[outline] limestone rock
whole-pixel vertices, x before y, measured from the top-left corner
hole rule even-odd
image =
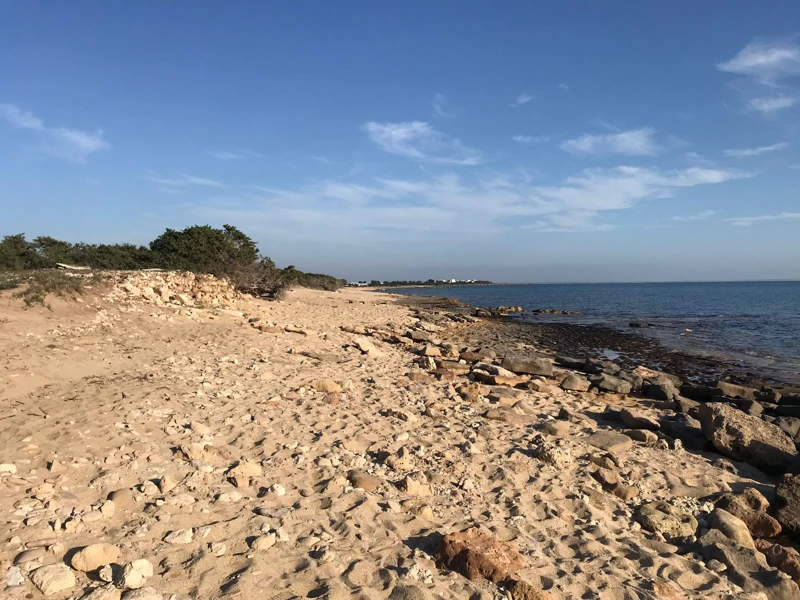
[[[638,429],[656,431],[660,428],[659,422],[654,418],[649,416],[643,412],[635,409],[625,408],[620,413],[620,417],[624,425],[631,429]]]
[[[372,492],[377,490],[382,484],[383,480],[378,477],[361,470],[352,470],[348,473],[347,477],[352,487],[363,490],[367,492]]]
[[[590,381],[571,372],[561,383],[561,388],[565,390],[584,392],[589,390],[591,383]]]
[[[700,407],[700,417],[703,433],[719,452],[736,460],[746,462],[768,473],[785,472],[797,453],[794,443],[781,429],[756,417],[752,417],[733,407],[722,403],[710,403]]]
[[[626,394],[630,393],[633,387],[631,383],[619,378],[604,373],[598,377],[591,380],[592,384],[599,389],[603,391],[615,393]]]
[[[389,600],[431,600],[432,596],[425,588],[419,586],[409,585],[398,585],[394,587],[389,595]]]
[[[800,542],[800,475],[784,475],[776,488],[775,516],[785,532],[795,540]]]
[[[551,600],[551,596],[545,592],[534,587],[526,582],[519,580],[512,580],[507,583],[507,588],[511,595],[511,600]]]
[[[531,455],[545,463],[550,465],[560,470],[567,468],[572,464],[573,460],[570,450],[566,445],[554,443],[554,442],[545,438],[541,434],[537,434],[531,442],[530,449]]]
[[[144,587],[139,589],[127,591],[122,597],[122,600],[163,600],[162,595],[157,592],[153,587]]]
[[[119,557],[119,550],[116,546],[105,543],[96,543],[84,547],[73,555],[70,562],[72,567],[76,570],[84,572],[89,572],[94,571],[105,565],[108,565],[117,561]]]
[[[486,579],[495,583],[505,580],[522,568],[525,564],[515,545],[510,542],[501,542],[476,527],[462,531],[446,535],[442,539],[436,555],[437,566],[460,573],[471,580]]]
[[[501,363],[501,367],[516,374],[522,374],[535,375],[547,377],[551,377],[553,373],[553,368],[552,363],[544,359],[538,358],[530,359],[526,359],[518,357],[506,356]]]
[[[766,512],[769,507],[769,502],[754,488],[747,488],[740,494],[729,493],[722,495],[716,503],[716,507],[724,510],[742,520],[747,526],[752,536],[761,538],[774,537],[781,533],[781,526],[778,521]]]
[[[340,393],[344,390],[339,384],[332,380],[321,380],[313,383],[312,386],[316,391],[326,393]]]
[[[192,529],[179,529],[171,532],[164,538],[164,541],[169,544],[178,545],[185,545],[191,543],[193,536]]]
[[[630,437],[618,432],[606,430],[601,430],[589,436],[585,441],[589,444],[606,451],[615,454],[624,452],[628,450],[633,446],[633,442]]]
[[[693,535],[697,529],[697,521],[693,516],[682,511],[675,506],[663,501],[656,501],[640,506],[636,514],[637,521],[647,530],[656,533],[661,533],[670,537],[687,537]]]
[[[73,588],[76,584],[76,579],[74,574],[70,568],[63,564],[58,564],[41,567],[32,572],[30,576],[31,580],[36,587],[46,596],[52,595],[65,590]]]
[[[721,508],[717,508],[708,515],[707,520],[710,527],[720,530],[724,535],[741,546],[752,549],[756,549],[753,539],[747,526],[742,520]]]

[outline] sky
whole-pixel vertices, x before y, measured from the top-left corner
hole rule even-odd
[[[250,235],[276,263],[350,279],[478,278],[506,282],[648,281],[800,279],[800,4],[796,0],[687,2],[490,2],[463,0],[384,2],[211,2],[109,1],[80,3],[0,0],[0,234],[50,235],[71,241],[147,243],[168,228],[231,223]]]

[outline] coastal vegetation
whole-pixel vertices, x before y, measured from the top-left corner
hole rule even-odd
[[[105,271],[156,269],[186,271],[228,279],[239,291],[255,295],[276,297],[295,286],[334,291],[347,283],[331,275],[301,272],[293,264],[279,269],[269,257],[262,255],[255,241],[234,226],[224,225],[221,229],[196,225],[180,230],[168,229],[146,246],[127,243],[107,244],[73,243],[42,235],[29,241],[24,234],[6,235],[0,243],[0,284],[5,289],[12,289],[24,283],[25,288],[15,293],[29,304],[44,304],[44,298],[49,294],[68,296],[80,293],[80,279],[55,271],[60,265],[86,268],[95,273]]]

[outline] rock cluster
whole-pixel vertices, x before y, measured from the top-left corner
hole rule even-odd
[[[117,274],[115,284],[106,298],[113,302],[142,302],[155,306],[166,306],[173,305],[187,307],[225,307],[235,305],[242,297],[226,279],[218,279],[211,275],[199,275],[189,272],[141,271],[143,272],[126,272]]]

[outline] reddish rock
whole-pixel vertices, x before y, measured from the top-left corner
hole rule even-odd
[[[776,519],[765,512],[769,509],[769,503],[759,491],[754,488],[747,488],[740,494],[726,493],[716,503],[716,507],[726,511],[742,520],[747,526],[753,536],[760,538],[773,537],[781,533],[781,526]]]
[[[502,581],[510,577],[524,566],[524,560],[517,550],[516,545],[510,542],[501,542],[476,527],[459,532],[445,535],[436,554],[437,566],[460,573],[471,580],[486,579],[494,583]]]
[[[519,580],[510,580],[506,586],[511,595],[511,600],[551,600],[552,597],[547,593],[536,588],[526,582]]]

